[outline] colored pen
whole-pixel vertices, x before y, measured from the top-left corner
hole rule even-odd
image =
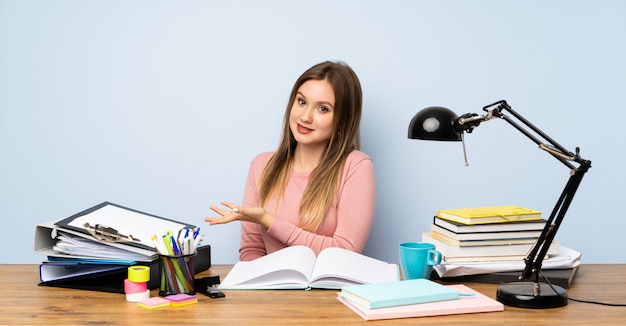
[[[177,242],[174,237],[175,236],[171,236],[172,244],[172,249],[174,253],[176,256],[180,255],[180,251],[178,245],[177,246]]]
[[[194,230],[193,237],[195,240],[198,235],[200,230],[200,227],[198,227],[198,228]]]

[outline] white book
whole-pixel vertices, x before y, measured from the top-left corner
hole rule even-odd
[[[547,222],[545,219],[538,220],[522,221],[518,222],[500,223],[483,224],[469,225],[453,221],[443,219],[436,216],[435,215],[433,223],[458,234],[469,233],[492,232],[526,231],[535,230],[543,230]]]
[[[459,257],[512,256],[525,256],[533,248],[534,244],[491,245],[487,246],[468,246],[464,247],[456,245],[452,243],[446,243],[440,239],[436,239],[429,233],[422,233],[422,241],[436,245],[435,246],[437,251],[441,252],[442,255],[446,261]],[[547,253],[549,255],[557,255],[559,246],[557,242],[553,242],[550,247]]]
[[[532,238],[538,238],[542,231],[540,230],[530,230],[495,232],[483,232],[461,233],[457,233],[449,230],[445,228],[433,223],[431,226],[431,231],[444,235],[450,238],[455,239],[459,241],[474,240],[494,240],[509,239]]]
[[[220,289],[298,289],[315,288],[338,289],[348,285],[390,282],[399,280],[399,269],[397,264],[392,264],[341,248],[328,248],[321,251],[317,257],[311,248],[304,246],[291,246],[252,261],[238,261],[219,286]]]
[[[459,240],[448,236],[432,229],[432,232],[429,232],[430,236],[442,242],[449,244],[463,247],[472,246],[504,245],[521,244],[533,244],[537,241],[537,237],[517,238],[484,239],[470,240]]]

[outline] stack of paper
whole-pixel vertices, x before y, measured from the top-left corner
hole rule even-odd
[[[441,278],[485,274],[500,272],[521,272],[525,267],[525,262],[521,259],[516,261],[473,262],[461,262],[453,263],[447,262],[434,266],[433,269]],[[542,261],[542,270],[575,269],[580,265],[581,253],[577,251],[564,246],[560,246],[560,253]]]
[[[124,260],[129,261],[144,261],[152,256],[147,257],[144,255],[125,249],[113,247],[109,245],[97,242],[69,234],[58,232],[62,235],[57,236],[57,241],[53,248],[53,249],[61,254],[69,255],[74,258],[77,257],[91,257],[91,259]]]

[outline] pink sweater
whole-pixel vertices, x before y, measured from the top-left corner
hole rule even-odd
[[[306,231],[299,227],[299,203],[308,183],[310,173],[299,173],[293,172],[289,179],[283,196],[276,207],[276,198],[272,197],[266,206],[266,210],[277,217],[270,228],[266,229],[258,224],[250,222],[242,222],[240,260],[249,261],[284,248],[288,246],[303,245],[310,247],[318,254],[322,250],[329,247],[339,247],[358,252],[362,251],[368,238],[373,219],[375,204],[375,178],[373,165],[371,159],[364,152],[354,151],[348,155],[342,174],[339,192],[339,198],[332,203],[321,226],[314,232]],[[243,206],[260,207],[257,191],[259,178],[264,168],[274,152],[267,152],[259,155],[252,160],[245,189]]]

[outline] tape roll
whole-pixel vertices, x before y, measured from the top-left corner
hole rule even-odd
[[[126,296],[126,301],[131,302],[137,302],[150,298],[150,290],[146,290],[146,291],[138,293],[127,293]]]
[[[148,282],[150,279],[150,268],[147,266],[132,266],[128,268],[128,280],[132,282],[138,283],[143,282]]]
[[[128,279],[124,279],[124,293],[128,294],[141,293],[146,291],[147,289],[147,282],[133,282]]]

